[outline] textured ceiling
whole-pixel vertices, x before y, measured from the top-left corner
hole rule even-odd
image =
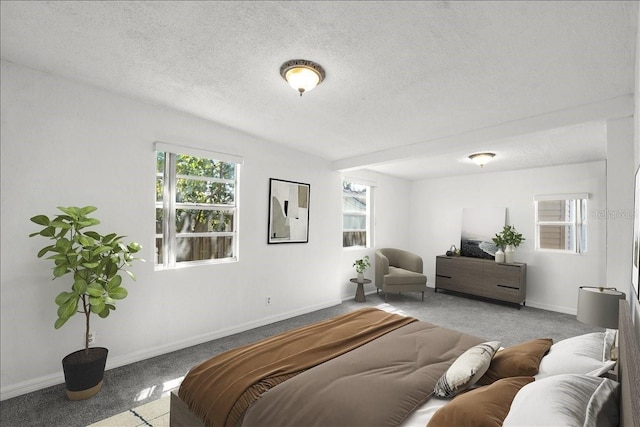
[[[3,59],[78,80],[145,101],[184,111],[332,161],[335,169],[366,168],[410,179],[598,160],[606,157],[606,118],[629,115],[632,110],[638,2],[519,1],[345,2],[230,2],[85,2],[1,1],[1,54]],[[301,98],[279,77],[280,64],[295,57],[319,62],[327,72],[325,82]],[[481,171],[465,158],[469,153],[491,149],[499,155]]]

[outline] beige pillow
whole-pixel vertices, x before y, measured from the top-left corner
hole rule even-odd
[[[477,388],[457,396],[449,403],[437,410],[429,421],[427,427],[463,427],[467,426],[472,427],[481,426],[486,427],[501,426],[509,411],[514,398],[521,388],[534,381],[534,377],[511,377],[499,380],[488,386]]]
[[[488,368],[495,353],[500,347],[500,342],[496,341],[492,341],[479,344],[469,349],[459,356],[438,381],[434,389],[434,394],[439,397],[453,397],[458,393],[467,389],[476,383],[484,374]]]
[[[541,360],[548,351],[553,343],[553,340],[549,338],[541,338],[528,341],[509,347],[497,352],[493,359],[487,371],[477,383],[481,385],[485,385],[490,384],[502,378],[522,376],[533,376],[537,374]]]

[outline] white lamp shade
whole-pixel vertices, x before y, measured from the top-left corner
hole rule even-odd
[[[312,61],[301,59],[295,59],[284,62],[280,68],[280,73],[290,86],[302,95],[305,92],[307,92],[313,89],[325,79],[325,72],[322,66]]]
[[[297,68],[292,68],[285,73],[285,78],[291,87],[300,92],[308,92],[317,86],[320,81],[320,77],[314,70],[303,67],[295,67]]]
[[[577,315],[577,320],[595,326],[612,329],[618,329],[618,320],[619,300],[627,297],[624,293],[613,289],[603,289],[596,287],[580,287],[579,292]]]
[[[495,157],[495,153],[491,153],[488,152],[484,153],[478,153],[470,155],[469,158],[475,163],[479,166],[482,167]]]

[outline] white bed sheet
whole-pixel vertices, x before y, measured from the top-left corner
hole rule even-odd
[[[438,409],[451,401],[451,399],[438,398],[434,396],[412,413],[399,427],[426,427],[431,418]]]

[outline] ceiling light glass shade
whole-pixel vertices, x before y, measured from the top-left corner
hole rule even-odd
[[[469,158],[482,168],[486,163],[488,163],[494,156],[495,158],[495,153],[483,152],[485,153],[478,153],[470,155]]]
[[[322,82],[326,74],[320,65],[308,60],[291,60],[284,63],[281,67],[280,72],[282,77],[288,82],[291,87],[300,93],[300,95],[313,89]]]

